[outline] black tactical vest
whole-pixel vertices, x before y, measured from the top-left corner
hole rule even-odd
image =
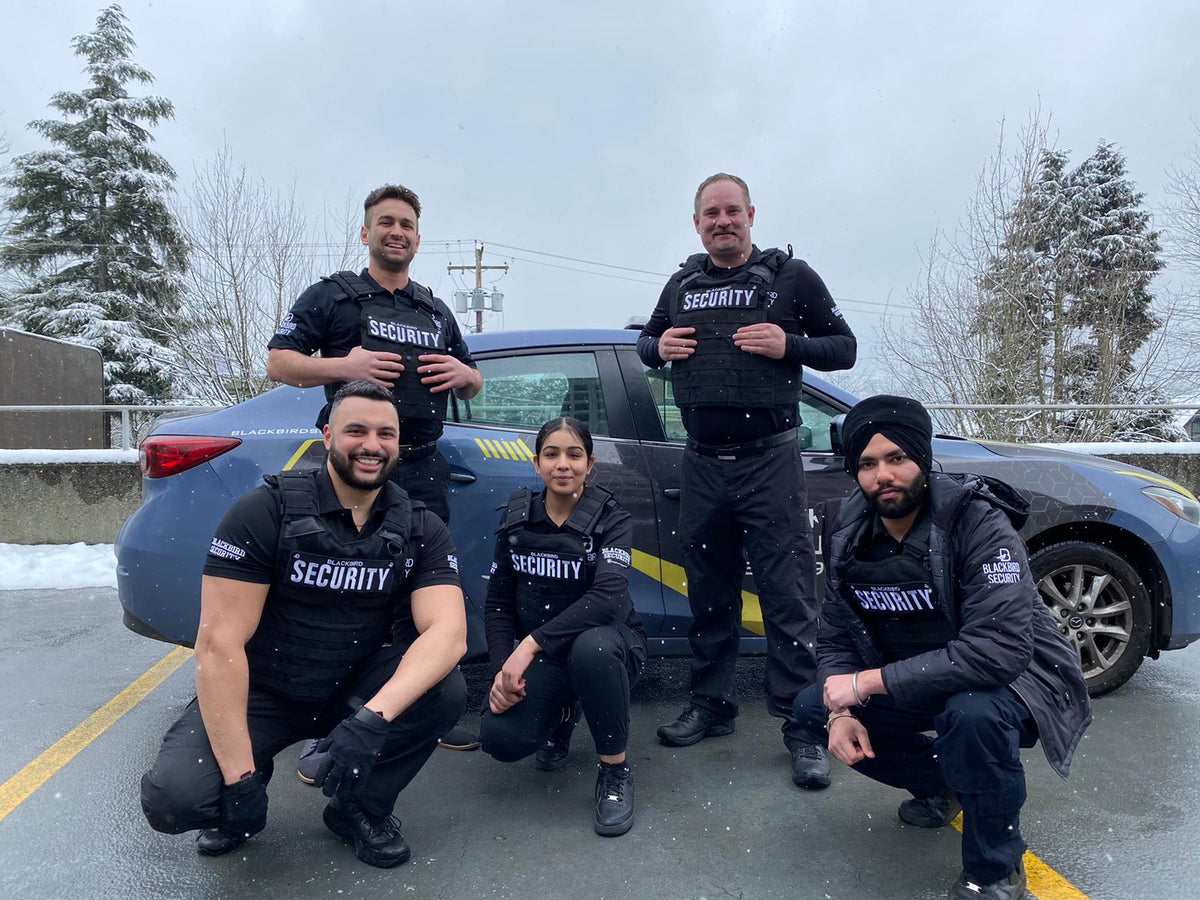
[[[258,628],[246,646],[252,681],[256,685],[298,702],[326,701],[343,688],[358,664],[391,640],[394,626],[400,624],[396,601],[411,570],[421,535],[414,528],[412,512],[424,506],[406,497],[388,508],[381,524],[371,535],[344,542],[336,538],[319,515],[316,469],[265,476],[265,480],[280,493],[284,504],[274,574]],[[389,481],[383,491],[401,491]]]
[[[380,292],[358,275],[348,270],[322,278],[337,285],[343,293],[338,302],[356,301],[360,307],[361,345],[368,350],[395,353],[401,355],[404,370],[396,380],[392,390],[400,419],[411,418],[444,421],[447,410],[447,396],[445,392],[431,393],[417,372],[419,355],[430,353],[447,353],[448,341],[444,316],[437,308],[432,293],[425,287],[411,280],[412,302],[400,297],[399,307],[391,294]],[[331,392],[327,385],[327,399],[331,400],[336,388]]]
[[[845,600],[864,622],[885,659],[889,662],[907,658],[945,646],[955,635],[941,601],[934,594],[928,559],[930,525],[928,516],[922,516],[901,545],[901,552],[882,561],[866,561],[853,555],[841,564],[838,571]]]
[[[596,571],[597,550],[593,544],[593,536],[607,505],[615,502],[610,492],[598,486],[588,486],[566,522],[564,531],[552,534],[534,534],[526,526],[530,513],[533,495],[528,488],[522,488],[511,495],[501,528],[507,533],[507,554],[517,576],[516,605],[519,626],[526,634],[540,627],[566,609],[591,587]]]
[[[683,272],[670,303],[671,326],[696,328],[691,337],[698,342],[691,357],[671,362],[671,374],[675,404],[682,409],[707,406],[773,408],[795,407],[802,395],[801,374],[796,365],[739,350],[733,342],[733,333],[743,326],[771,321],[769,310],[775,301],[771,288],[781,267],[791,257],[782,250],[772,249],[734,273],[711,275],[704,271],[705,254],[696,254],[683,263]]]

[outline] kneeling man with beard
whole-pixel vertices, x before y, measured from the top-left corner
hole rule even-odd
[[[963,811],[962,872],[949,890],[950,898],[1017,898],[1025,896],[1024,844],[1018,823],[1027,792],[1019,750],[1040,741],[1050,765],[1063,777],[1092,714],[1078,656],[1059,632],[1030,575],[1025,545],[1017,534],[1029,506],[1013,488],[989,477],[932,473],[932,427],[928,413],[918,402],[904,397],[878,396],[863,400],[846,415],[843,431],[846,470],[857,479],[859,490],[827,512],[824,535],[826,585],[817,646],[818,680],[795,698],[794,715],[816,741],[827,734],[828,752],[866,776],[912,794],[898,807],[901,820],[916,827],[941,828]]]
[[[398,417],[390,391],[359,380],[342,387],[333,398],[324,437],[329,459],[320,468],[271,476],[235,503],[216,530],[204,568],[200,621],[195,647],[196,697],[165,736],[154,765],[141,781],[141,803],[152,828],[173,834],[198,829],[197,850],[206,856],[231,852],[265,827],[273,756],[298,740],[320,736],[326,753],[316,779],[330,801],[323,811],[324,825],[370,865],[390,868],[411,855],[392,813],[397,797],[430,757],[440,737],[457,721],[465,706],[466,684],[456,666],[466,649],[465,611],[454,549],[444,523],[388,478],[399,457]]]

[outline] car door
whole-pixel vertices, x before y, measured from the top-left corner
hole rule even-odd
[[[635,566],[630,581],[631,595],[650,635],[662,628],[662,591],[659,582],[638,572],[636,563],[644,556],[658,556],[658,537],[647,462],[635,439],[628,402],[611,346],[572,346],[481,353],[474,356],[483,378],[482,390],[469,401],[455,401],[440,447],[451,467],[451,524],[465,593],[482,621],[487,579],[493,557],[495,528],[511,493],[524,485],[539,491],[543,486],[532,465],[536,434],[543,423],[564,414],[584,420],[593,435],[596,466],[592,479],[612,492],[633,517]]]
[[[655,370],[645,367],[632,349],[621,355],[622,370],[651,474],[653,494],[658,510],[661,579],[664,587],[664,616],[661,653],[687,653],[686,635],[691,621],[678,525],[682,456],[687,436],[673,399],[669,364]],[[829,425],[834,417],[846,412],[841,403],[806,387],[800,408],[804,424],[799,430],[806,481],[809,519],[815,541],[818,596],[823,592],[823,564],[821,560],[820,527],[816,511],[823,501],[846,496],[852,488],[852,481],[842,470],[842,458],[832,452]],[[753,575],[747,570],[743,588],[743,636],[751,639],[742,649],[748,651],[765,651],[764,632]]]

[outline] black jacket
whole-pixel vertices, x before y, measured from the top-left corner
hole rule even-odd
[[[817,645],[819,685],[831,676],[880,666],[887,693],[901,703],[927,703],[963,691],[1011,686],[1032,712],[1048,762],[1065,779],[1075,750],[1092,716],[1078,655],[1060,634],[1030,575],[1026,549],[1017,532],[1026,517],[1028,504],[1005,483],[980,476],[933,473],[928,477],[931,520],[929,561],[933,588],[957,636],[944,647],[886,665],[867,628],[843,597],[838,573],[842,562],[853,553],[874,515],[860,491],[838,504],[830,504],[824,525],[825,594]],[[1020,564],[1020,579],[989,578],[989,567],[1002,557]]]

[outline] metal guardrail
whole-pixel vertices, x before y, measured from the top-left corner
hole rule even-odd
[[[147,413],[164,414],[178,412],[200,413],[217,411],[227,407],[184,405],[149,404],[136,405],[101,404],[55,404],[51,405],[0,405],[0,412],[41,412],[92,411],[107,414],[120,414],[121,418],[120,433],[122,450],[134,449],[131,413]]]

